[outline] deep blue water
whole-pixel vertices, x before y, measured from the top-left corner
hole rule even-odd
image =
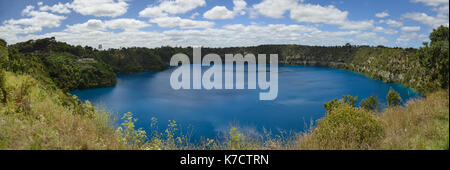
[[[250,129],[256,132],[261,132],[263,128],[270,130],[275,134],[281,131],[302,131],[308,129],[310,123],[326,115],[323,103],[336,98],[340,98],[344,94],[349,94],[353,96],[358,96],[358,102],[374,94],[380,102],[380,108],[386,107],[386,96],[391,86],[399,93],[404,101],[421,95],[410,89],[397,84],[387,83],[369,78],[363,75],[348,71],[323,67],[303,66],[279,66],[279,90],[277,99],[272,101],[259,101],[259,90],[172,90],[169,79],[174,68],[160,72],[151,72],[132,74],[119,74],[117,86],[112,87],[71,91],[82,100],[89,100],[97,106],[106,108],[120,118],[123,113],[132,112],[138,120],[136,124],[137,128],[149,129],[152,117],[157,117],[161,130],[167,126],[168,120],[176,120],[178,124],[187,129],[194,139],[202,136],[211,138],[228,129],[230,125],[237,125],[243,129]]]

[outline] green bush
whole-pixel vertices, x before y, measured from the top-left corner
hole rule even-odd
[[[354,97],[350,95],[343,95],[342,97],[343,103],[345,103],[354,107],[356,107],[355,102],[356,104],[358,97],[356,97],[358,96]]]
[[[360,103],[360,108],[364,109],[368,111],[377,111],[378,102],[377,98],[373,95],[372,94],[369,98],[365,99],[363,99]]]
[[[229,148],[233,150],[240,149],[242,149],[243,148],[242,144],[243,146],[244,137],[242,133],[240,132],[235,128],[231,128],[229,133],[230,137],[229,142]]]
[[[386,97],[388,101],[388,105],[389,107],[394,106],[396,106],[400,104],[401,100],[402,100],[400,96],[396,91],[391,88],[393,87],[390,87],[390,89]]]
[[[375,147],[384,134],[382,123],[373,116],[373,115],[366,111],[358,109],[347,104],[342,104],[334,109],[322,119],[317,122],[317,127],[313,131],[311,135],[314,145],[316,145],[317,149],[369,149]]]
[[[146,133],[143,129],[140,128],[136,130],[135,127],[135,122],[138,120],[135,118],[133,118],[133,114],[131,112],[127,112],[129,113],[124,114],[122,118],[123,122],[119,128],[118,126],[117,132],[119,135],[119,140],[123,142],[124,143],[131,145],[133,149],[138,149],[145,144],[147,138]]]
[[[356,107],[355,102],[356,104],[358,96],[354,97],[350,95],[343,95],[341,100],[339,100],[336,98],[328,102],[324,103],[324,106],[328,113],[332,111],[334,109],[338,107],[342,104],[346,104],[351,106]]]

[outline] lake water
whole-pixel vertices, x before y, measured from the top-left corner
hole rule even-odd
[[[193,139],[197,139],[201,136],[212,138],[216,136],[221,132],[226,132],[231,125],[236,125],[243,129],[259,133],[264,128],[276,134],[282,131],[286,132],[291,131],[301,132],[308,129],[310,123],[324,116],[326,112],[323,103],[346,94],[358,97],[358,102],[374,94],[380,102],[380,108],[386,108],[386,96],[391,86],[399,93],[404,101],[421,95],[410,89],[397,84],[387,83],[369,78],[363,75],[348,71],[323,67],[305,66],[279,66],[279,90],[277,99],[272,101],[259,101],[259,90],[175,90],[171,88],[169,79],[172,72],[175,68],[160,72],[151,72],[132,74],[119,74],[117,86],[112,87],[71,91],[82,100],[89,100],[97,106],[105,107],[119,119],[123,113],[132,112],[138,120],[135,127],[149,129],[152,117],[158,118],[160,129],[166,128],[169,120],[175,120],[182,128],[187,129]]]

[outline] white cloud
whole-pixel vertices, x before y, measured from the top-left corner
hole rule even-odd
[[[401,30],[407,32],[409,32],[420,31],[421,27],[419,26],[405,26],[401,27]]]
[[[59,27],[60,25],[62,20],[66,19],[66,17],[53,14],[47,12],[35,11],[33,6],[28,6],[22,11],[22,15],[29,17],[27,18],[17,19],[13,19],[7,20],[3,22],[5,28],[15,28],[19,30],[13,30],[13,32],[18,33],[31,33],[38,32],[42,31],[43,28],[52,28]]]
[[[263,0],[261,3],[253,5],[253,7],[258,13],[271,18],[281,18],[284,14],[286,11],[290,10],[298,5],[299,0]]]
[[[260,25],[256,24],[244,25],[240,24],[228,25],[218,28],[192,29],[173,29],[161,32],[126,29],[121,32],[112,32],[109,27],[115,24],[107,24],[115,20],[104,21],[93,19],[81,24],[75,24],[60,32],[54,32],[41,35],[30,34],[26,35],[18,35],[5,37],[9,43],[13,43],[27,40],[54,36],[59,41],[64,41],[74,45],[87,45],[95,47],[99,44],[102,44],[104,48],[113,48],[139,46],[142,47],[158,47],[162,45],[181,46],[188,46],[197,45],[211,47],[250,46],[265,44],[292,44],[315,45],[343,45],[348,42],[352,44],[360,44],[377,45],[385,39],[373,33],[366,33],[358,31],[345,31],[329,32],[320,30],[314,26],[276,24]],[[4,37],[2,33],[2,27],[0,27],[0,36]]]
[[[401,45],[408,45],[412,43],[417,44],[415,43],[420,43],[424,42],[428,40],[428,36],[424,34],[419,34],[415,32],[411,32],[409,33],[403,33],[396,39],[396,43],[400,44]]]
[[[331,5],[329,6],[314,5],[308,4],[300,4],[293,8],[290,13],[290,17],[298,22],[321,23],[336,25],[340,26],[341,29],[368,29],[373,28],[373,20],[365,21],[352,21],[348,20],[348,11],[342,11],[338,9]]]
[[[126,13],[128,8],[128,3],[124,0],[74,0],[70,6],[73,10],[83,15],[92,15],[98,17],[115,17],[120,16]]]
[[[183,14],[196,8],[201,6],[205,6],[206,4],[205,0],[162,0],[159,5],[155,6],[149,6],[143,10],[139,12],[139,16],[142,17],[154,18],[155,17],[164,17],[169,16],[166,14]]]
[[[364,33],[359,33],[355,36],[358,38],[362,40],[364,40],[370,44],[383,44],[389,41],[385,38],[376,34],[377,33],[371,32],[362,32]]]
[[[143,10],[139,12],[139,16],[142,17],[154,18],[157,17],[166,17],[168,14],[164,12],[161,8],[155,7],[148,7]]]
[[[297,5],[290,13],[290,17],[295,20],[299,22],[323,23],[332,24],[340,24],[346,21],[347,20],[348,12],[346,11],[341,11],[333,6],[332,5],[324,7],[319,5],[303,4],[299,5]]]
[[[244,0],[233,0],[234,8],[233,6],[233,11],[237,11],[240,12],[246,8],[247,4]]]
[[[443,15],[447,14],[448,16],[449,12],[449,4],[442,6],[433,8],[433,10],[438,12],[438,15]]]
[[[411,0],[411,1],[416,3],[420,2],[425,4],[429,6],[436,6],[443,5],[447,4],[448,6],[449,2],[448,0]]]
[[[107,31],[107,29],[120,29],[126,31],[131,31],[150,26],[148,23],[134,19],[128,18],[119,18],[121,19],[116,19],[104,21],[96,19],[91,19],[84,23],[72,25],[68,25],[67,27],[67,31],[83,34],[84,33],[100,31]]]
[[[214,24],[214,22],[204,21],[200,21],[188,19],[184,19],[179,17],[160,17],[156,18],[150,19],[150,22],[155,23],[160,27],[169,28],[175,27],[186,28],[205,28],[212,27]]]
[[[42,2],[41,1],[40,5],[39,5],[39,2],[38,5],[41,7],[38,8],[42,11],[50,11],[55,13],[66,14],[70,13],[71,12],[69,8],[70,4],[68,3],[65,4],[59,3],[52,6],[46,6],[48,5],[42,6]]]
[[[200,13],[196,12],[194,13],[190,16],[191,19],[195,19],[196,17],[200,15]]]
[[[242,11],[246,8],[247,3],[245,1],[241,0],[233,0],[233,2],[234,6],[233,11],[229,10],[224,6],[216,6],[204,13],[203,16],[205,18],[214,20],[217,19],[231,19],[235,17],[238,14],[244,15],[246,11]]]
[[[384,18],[389,16],[389,12],[388,14],[385,10],[384,12],[378,13],[375,14],[376,17],[380,18]]]
[[[430,16],[424,13],[406,13],[408,14],[404,14],[403,17],[413,20],[414,20],[423,24],[424,24],[434,27],[432,28],[437,27],[441,25],[448,25],[449,23],[448,16],[435,16],[437,17]]]
[[[378,22],[383,23],[384,23],[388,25],[390,27],[399,27],[403,26],[403,23],[401,22],[389,19],[387,20],[381,20]]]
[[[206,5],[206,4],[205,0],[177,0],[171,1],[165,0],[164,2],[163,0],[159,6],[159,8],[160,8],[164,11],[170,14],[182,14],[192,10],[198,7]]]
[[[447,18],[448,21],[449,7],[449,1],[447,0],[411,0],[412,2],[417,3],[422,3],[428,6],[431,6],[433,11],[435,11],[438,13],[437,16],[437,17],[442,18]]]
[[[230,19],[234,18],[234,12],[229,10],[224,6],[215,6],[215,7],[210,10],[209,10],[203,14],[203,17],[209,19]]]
[[[30,5],[26,6],[26,7],[23,11],[22,9],[22,13],[20,14],[25,15],[29,13],[34,10],[34,6]]]
[[[206,4],[205,0],[161,0],[158,5],[152,5],[139,12],[139,17],[145,17],[150,18],[149,22],[156,23],[159,27],[168,28],[179,27],[184,29],[195,28],[208,28],[213,26],[215,22],[193,20],[181,18],[177,16],[170,16],[176,14],[182,14],[201,6],[205,6]],[[198,14],[194,13],[190,18],[195,18]]]
[[[333,25],[338,25],[342,29],[368,29],[373,28],[373,21],[370,20],[366,21],[350,21],[348,18],[349,12],[340,10],[332,5],[327,6],[323,6],[316,4],[309,4],[303,3],[302,4],[303,0],[263,0],[261,3],[253,5],[253,10],[251,10],[251,17],[254,18],[256,17],[256,13],[272,18],[282,18],[284,14],[288,11],[290,11],[290,18],[298,22],[315,23],[321,23]]]
[[[134,19],[128,18],[119,18],[121,19],[117,19],[106,21],[105,22],[105,26],[111,29],[116,29],[131,30],[135,30],[146,27],[150,26],[150,24],[146,23],[146,22]]]
[[[370,21],[346,21],[340,24],[341,26],[338,28],[345,29],[355,29],[362,30],[369,29],[373,28],[374,21],[372,20],[368,20]]]
[[[70,25],[67,26],[67,31],[69,31],[73,33],[77,33],[81,34],[90,32],[95,31],[103,31],[107,28],[106,27],[103,22],[103,21],[96,19],[91,19],[87,21],[88,22],[78,24]]]
[[[388,29],[378,26],[374,28],[373,31],[378,32],[385,33],[383,34],[393,35],[398,33],[398,31],[392,29]]]

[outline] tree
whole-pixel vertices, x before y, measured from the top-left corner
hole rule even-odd
[[[429,37],[431,41],[429,44],[426,41],[423,48],[422,46],[417,53],[419,60],[420,58],[420,63],[427,71],[427,76],[429,76],[430,80],[429,84],[434,85],[431,87],[427,87],[429,91],[433,91],[439,88],[449,88],[449,27],[441,26],[433,30]]]
[[[9,57],[8,48],[6,46],[6,42],[4,40],[0,39],[0,68],[7,68],[7,66],[9,62],[8,55]]]
[[[1,102],[4,103],[8,102],[7,101],[8,91],[6,89],[6,77],[5,72],[4,70],[0,68],[0,92],[2,96]]]
[[[399,94],[394,90],[393,89],[391,86],[390,89],[386,97],[388,101],[388,105],[389,107],[399,105],[401,100],[402,100]]]
[[[345,46],[345,47],[350,48],[351,48],[351,44],[350,43],[346,43]]]
[[[442,25],[436,29],[433,29],[433,31],[430,35],[429,37],[431,41],[431,42],[446,41],[448,42],[449,40],[449,27],[447,27]]]
[[[368,111],[377,111],[378,101],[376,97],[372,94],[369,98],[363,99],[360,103],[360,107]]]
[[[7,42],[4,40],[0,38],[0,47],[6,47],[7,46]]]

